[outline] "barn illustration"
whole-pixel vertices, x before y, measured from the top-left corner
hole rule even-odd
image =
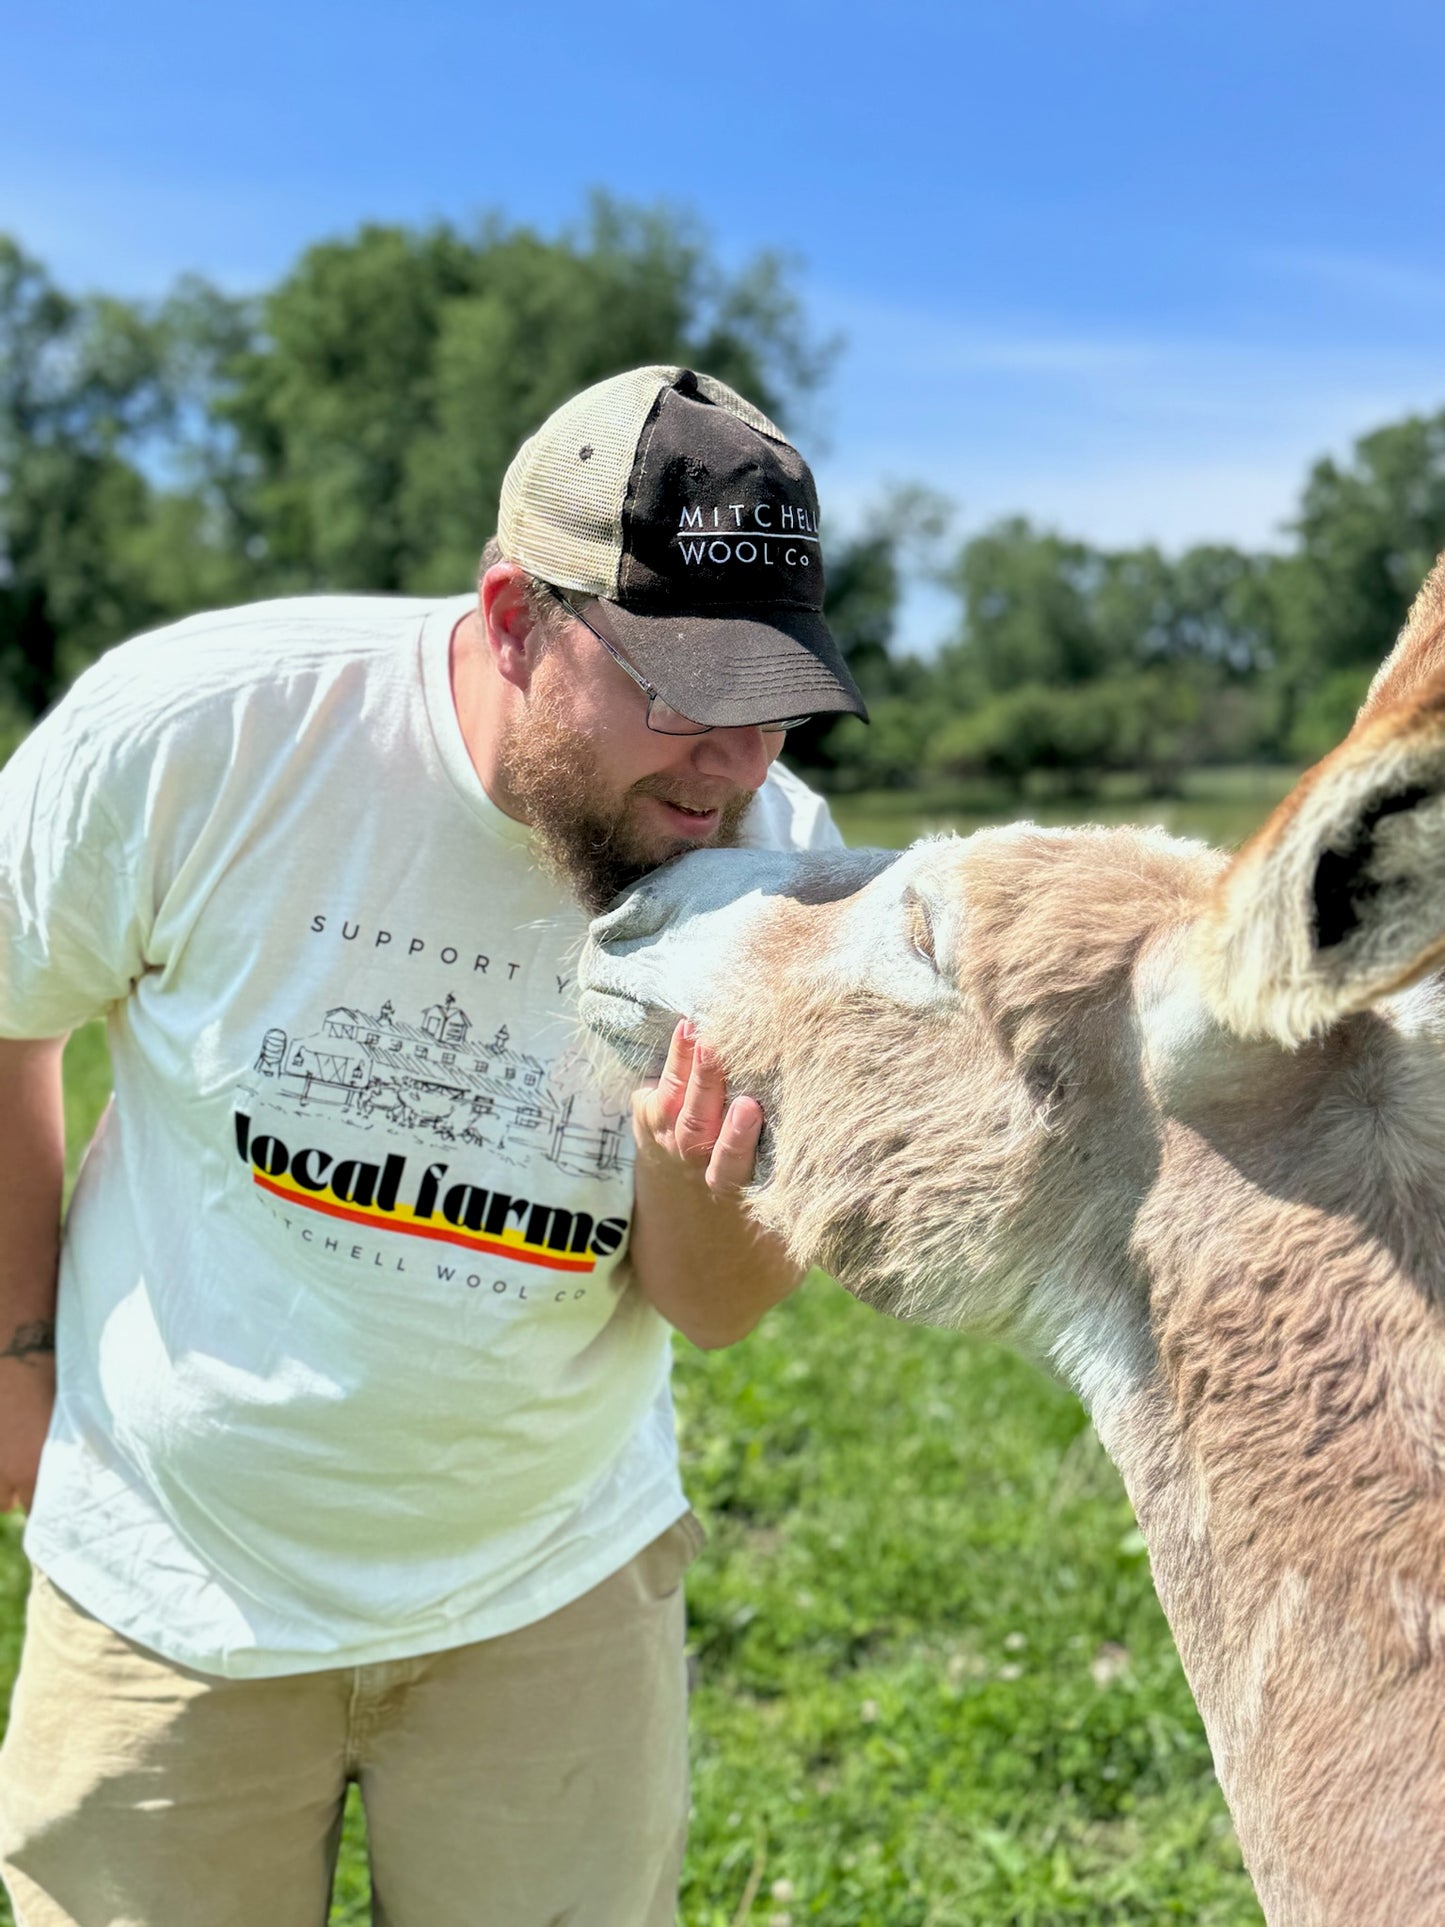
[[[580,1055],[550,1063],[514,1046],[505,1022],[486,1042],[474,1037],[471,1017],[452,994],[421,1011],[417,1023],[399,1016],[390,998],[375,1013],[340,1004],[327,1010],[317,1030],[298,1036],[273,1027],[263,1035],[254,1069],[273,1086],[269,1094],[300,1114],[329,1108],[343,1110],[357,1123],[437,1144],[471,1144],[518,1164],[542,1158],[579,1177],[609,1177],[624,1170],[624,1147],[630,1143],[623,1114],[605,1109],[593,1090]]]

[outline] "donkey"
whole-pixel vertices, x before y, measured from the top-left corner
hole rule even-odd
[[[634,1066],[655,1068],[677,1016],[689,1015],[769,1120],[750,1208],[804,1262],[821,1264],[862,1300],[894,1315],[1004,1335],[1076,1388],[1126,1483],[1252,1878],[1272,1927],[1415,1927],[1445,1919],[1445,988],[1433,969],[1445,956],[1445,560],[1441,560],[1344,744],[1308,773],[1237,856],[1144,830],[1005,828],[924,840],[903,854],[694,853],[655,873],[595,923],[582,969],[583,1017]]]

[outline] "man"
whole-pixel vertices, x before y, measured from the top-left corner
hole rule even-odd
[[[735,1340],[797,1281],[783,1253],[749,1229],[738,1204],[763,1120],[754,1100],[727,1096],[705,1045],[680,1027],[661,1080],[634,1100],[635,1175],[620,1116],[586,1068],[567,1000],[582,911],[664,858],[700,843],[836,844],[821,803],[773,764],[790,717],[864,707],[823,623],[816,498],[808,469],[769,421],[716,380],[656,367],[608,380],[564,405],[516,455],[476,596],[432,603],[324,597],[201,616],[116,650],[86,674],[0,777],[1,1052],[0,1475],[11,1503],[33,1502],[25,1544],[37,1571],[0,1782],[0,1857],[26,1924],[320,1927],[347,1781],[365,1797],[377,1920],[399,1927],[646,1927],[672,1919],[686,1802],[680,1576],[699,1539],[678,1482],[667,1389],[669,1323],[706,1346]],[[117,1088],[72,1200],[53,1309],[61,1154],[58,1039],[104,1010]],[[50,1331],[60,1385],[50,1412]]]

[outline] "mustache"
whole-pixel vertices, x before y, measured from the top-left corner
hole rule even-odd
[[[647,795],[696,811],[720,810],[729,815],[746,807],[755,792],[728,783],[722,779],[694,778],[679,776],[654,775],[640,780],[631,785],[629,795]]]

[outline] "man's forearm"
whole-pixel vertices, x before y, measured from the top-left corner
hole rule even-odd
[[[43,1332],[53,1328],[65,1155],[61,1068],[64,1039],[35,1042],[0,1041],[0,1358],[33,1356],[43,1345]]]
[[[64,1178],[64,1124],[60,1066],[64,1039],[39,1042],[0,1041],[0,1509],[29,1505],[54,1396],[55,1316],[61,1209]]]
[[[757,1227],[736,1197],[720,1197],[708,1189],[700,1171],[657,1169],[644,1153],[639,1159],[630,1258],[636,1284],[665,1317],[697,1346],[708,1349],[731,1344],[751,1331],[763,1314],[795,1288],[802,1274],[780,1241]]]
[[[55,1352],[54,1294],[52,1290],[52,1306],[48,1315],[21,1321],[15,1325],[8,1343],[0,1351],[0,1360],[15,1359],[19,1360],[38,1359]]]

